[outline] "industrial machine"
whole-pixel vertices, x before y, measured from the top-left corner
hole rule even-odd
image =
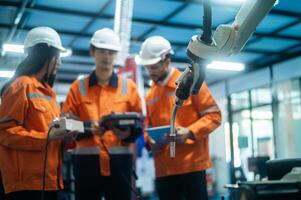
[[[203,35],[194,35],[191,39],[187,48],[187,55],[190,61],[191,62],[176,82],[177,86],[175,94],[176,97],[171,119],[170,144],[170,156],[175,158],[175,152],[176,136],[174,124],[177,110],[189,96],[197,94],[205,78],[205,66],[208,61],[228,56],[232,54],[239,53],[252,35],[258,25],[272,8],[276,1],[277,0],[247,0],[241,7],[237,14],[233,23],[231,24],[225,24],[219,25],[212,35],[211,27],[212,21],[211,5],[210,0],[203,0],[204,15],[203,24]]]

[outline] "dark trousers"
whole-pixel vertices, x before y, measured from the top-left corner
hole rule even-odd
[[[7,193],[6,200],[26,200],[24,199],[33,200],[41,200],[41,191],[21,191],[17,192],[13,192],[8,194]],[[57,192],[55,191],[45,191],[44,199],[47,200],[57,200]]]
[[[4,200],[5,199],[5,195],[4,188],[2,181],[1,174],[0,175],[0,200]]]
[[[156,178],[155,185],[156,183],[156,188],[160,200],[208,200],[207,188],[206,181],[206,172],[204,171],[200,171],[198,172],[194,172],[185,174],[169,176],[165,177]]]
[[[120,175],[114,176],[101,176],[100,172],[99,157],[98,155],[74,155],[72,159],[73,161],[73,168],[75,180],[75,194],[76,200],[101,200],[101,197],[105,197],[106,200],[131,200],[131,190],[125,177]]]

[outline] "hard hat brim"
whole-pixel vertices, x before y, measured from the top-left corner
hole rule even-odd
[[[47,42],[41,41],[43,42],[39,41],[36,41],[34,42],[30,45],[26,45],[25,43],[24,47],[25,49],[29,48],[41,43],[44,43],[57,49],[61,51],[62,52],[67,52],[67,49],[63,47],[58,45],[50,44]]]
[[[110,50],[119,52],[121,49],[121,47],[113,45],[102,44],[98,44],[91,42],[90,43],[90,44],[97,48]]]
[[[58,49],[62,52],[67,52],[67,49],[61,46],[58,46],[54,45],[56,46],[52,45],[50,46],[54,46],[53,47]]]
[[[161,58],[146,59],[142,59],[138,54],[137,56],[136,54],[135,59],[136,64],[141,65],[145,65],[143,66],[148,65],[153,65],[158,63],[161,59]]]

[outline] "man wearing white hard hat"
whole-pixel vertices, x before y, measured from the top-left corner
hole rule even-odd
[[[117,54],[121,47],[118,36],[112,29],[104,28],[95,32],[90,42],[90,54],[95,61],[95,69],[88,76],[73,83],[68,94],[62,110],[65,113],[86,122],[90,122],[92,131],[86,131],[84,134],[77,138],[75,150],[73,152],[73,166],[75,179],[76,200],[100,200],[103,195],[106,200],[115,200],[119,199],[126,200],[131,200],[131,180],[125,180],[122,174],[115,176],[111,176],[110,168],[110,157],[109,153],[113,148],[125,146],[127,147],[131,145],[123,140],[123,139],[129,135],[131,130],[124,130],[114,129],[114,131],[106,130],[102,127],[99,127],[99,120],[104,116],[116,112],[141,112],[142,108],[141,99],[138,94],[138,91],[134,82],[117,75],[113,70],[114,63]],[[117,166],[122,170],[123,166]]]
[[[49,141],[48,152],[45,170],[43,163],[45,156],[46,140],[48,132],[56,134],[54,129],[49,130],[49,126],[55,118],[60,117],[60,110],[56,102],[56,95],[52,88],[57,68],[60,64],[60,52],[65,50],[62,46],[61,40],[57,32],[51,28],[47,27],[37,27],[29,31],[24,42],[24,48],[27,54],[25,58],[18,66],[13,77],[5,84],[1,91],[0,120],[0,168],[5,192],[8,200],[19,200],[23,199],[40,200],[43,180],[45,176],[45,187],[44,200],[53,200],[57,199],[57,191],[63,188],[62,173],[61,141],[54,141]]]
[[[190,97],[178,111],[176,121],[176,144],[176,158],[170,158],[168,136],[165,141],[161,141],[157,143],[146,133],[147,147],[153,151],[155,164],[156,182],[156,188],[160,200],[179,200],[183,199],[196,200],[207,200],[206,174],[205,170],[211,166],[211,162],[209,156],[208,139],[210,133],[220,125],[221,119],[221,114],[219,109],[206,84],[204,82],[199,93]],[[175,68],[169,66],[171,61],[172,50],[171,45],[166,39],[160,36],[153,36],[148,38],[143,42],[139,54],[136,58],[137,63],[144,66],[153,82],[146,96],[146,101],[147,113],[146,122],[147,126],[156,127],[170,125],[172,109],[174,102],[174,94],[176,87],[175,82],[182,73]]]

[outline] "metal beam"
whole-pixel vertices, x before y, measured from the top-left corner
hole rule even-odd
[[[200,25],[195,25],[183,23],[177,23],[165,21],[162,23],[161,21],[146,19],[133,18],[133,22],[149,24],[155,27],[163,26],[166,27],[174,28],[191,29],[199,29],[203,27]],[[53,8],[44,6],[35,6],[34,8],[30,9],[28,9],[32,11],[39,10],[49,12],[54,12],[63,14],[78,15],[86,17],[92,17],[95,15],[92,13],[80,11],[75,11],[64,9]],[[272,38],[299,40],[300,40],[301,37],[297,37],[285,35],[279,35],[275,34],[275,32],[269,35],[268,34],[256,32],[252,35],[261,37],[262,36],[268,36]],[[112,15],[105,14],[101,14],[97,17],[100,19],[112,19],[115,17]],[[299,22],[293,22],[287,25],[286,27],[286,25],[280,28],[283,28],[295,25],[295,24]],[[213,27],[214,30],[217,27]],[[141,35],[140,37],[137,39],[141,39]],[[280,32],[281,30],[277,31]]]
[[[301,56],[301,49],[300,51],[301,42],[297,44],[287,48],[284,50],[277,53],[274,59],[272,58],[268,59],[270,58],[263,57],[248,64],[249,67],[250,65],[251,70],[257,69],[268,66],[273,65],[280,62],[291,59],[296,57]],[[298,49],[296,51],[291,52],[294,49]],[[264,62],[262,62],[262,60],[267,60]],[[290,51],[291,53],[289,53]],[[257,64],[258,63],[260,64]]]
[[[80,36],[82,36],[89,27],[94,23],[97,18],[99,18],[99,16],[101,16],[104,11],[110,4],[112,0],[107,0],[107,1],[100,9],[97,14],[94,15],[89,21],[80,31],[79,35],[75,36],[72,40],[68,45],[71,49],[72,48],[74,44]]]
[[[284,10],[272,9],[270,13],[272,14],[284,16],[298,18],[300,18],[301,16],[300,12],[296,12],[288,11]],[[297,8],[296,10],[298,10]]]
[[[15,1],[11,1],[3,0],[4,1],[0,1],[0,6],[4,6],[17,7],[21,7],[21,6],[20,2]]]
[[[50,6],[35,5],[35,6],[31,8],[27,7],[26,10],[31,12],[38,11],[52,12],[57,13],[69,15],[74,15],[91,18],[95,16],[95,13],[88,12],[84,11],[78,11],[66,9],[49,7]],[[133,22],[149,24],[156,27],[161,26],[173,28],[192,29],[199,29],[203,27],[200,25],[194,25],[182,23],[177,23],[165,21],[163,25],[162,22],[157,20],[144,19],[136,18],[138,17],[134,18],[133,17]],[[270,34],[270,35],[263,33],[258,33],[256,32],[252,35],[261,37],[262,35],[267,36],[273,38],[285,39],[300,40],[300,37],[291,36],[285,35],[278,35],[274,33]],[[115,17],[112,15],[104,14],[100,14],[97,19],[109,19],[111,20]],[[8,1],[2,1],[1,0],[0,5],[8,5],[18,7],[18,4]],[[291,23],[288,25],[291,26],[295,24]],[[301,17],[299,13],[298,15],[299,18]],[[217,27],[213,27],[213,29],[215,28]],[[281,14],[282,12],[279,11]]]
[[[164,18],[161,22],[161,24],[165,24],[170,18],[174,16],[179,12],[180,12],[188,6],[188,4],[186,3],[184,4],[183,4],[177,8],[175,9],[169,14],[165,17]],[[138,37],[138,40],[143,40],[145,37],[146,36],[153,31],[158,27],[158,25],[154,25],[154,26],[147,30]]]
[[[270,33],[258,33],[252,34],[256,36],[256,39],[247,43],[246,46],[247,46],[260,40],[265,37],[268,37],[280,39],[285,39],[301,41],[301,37],[300,36],[296,36],[282,35],[278,35],[280,32],[292,26],[299,24],[301,21],[301,15],[300,18],[292,22],[278,28],[272,32]]]
[[[226,81],[230,79],[256,70],[266,67],[274,65],[281,62],[295,58],[301,56],[301,52],[300,45],[301,47],[301,42],[288,48],[278,53],[275,53],[275,55],[279,55],[272,59],[267,60],[269,61],[263,62],[261,61],[267,58],[266,57],[262,57],[254,61],[247,64],[245,65],[247,66],[245,71],[237,75],[224,79],[211,82],[210,81],[210,85],[224,81]],[[296,49],[296,51],[289,53],[289,52],[294,49]]]
[[[275,9],[275,8],[270,11],[270,14],[285,16],[289,17],[300,18],[300,13],[298,12],[296,12],[284,10]],[[222,3],[222,1],[212,1],[212,5],[218,7],[236,8],[240,7],[241,6],[237,4],[237,5],[232,4],[232,6],[229,2],[228,4]],[[196,4],[203,4],[202,1],[198,0],[164,0],[167,1],[171,1],[184,2]]]
[[[18,26],[24,14],[26,6],[27,6],[28,0],[23,0],[21,6],[20,6],[13,23],[13,26],[11,28],[10,33],[9,33],[7,38],[6,41],[9,42],[13,39],[14,36]]]

